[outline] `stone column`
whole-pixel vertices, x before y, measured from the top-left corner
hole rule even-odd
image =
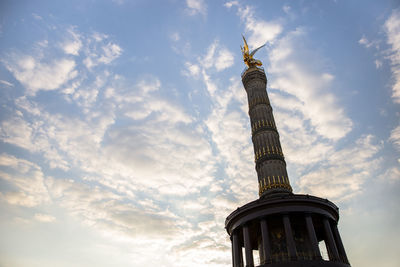
[[[242,259],[242,251],[241,246],[239,242],[238,230],[235,230],[232,235],[232,241],[233,259],[233,267],[241,267],[243,266]]]
[[[266,219],[262,219],[260,223],[261,229],[263,249],[263,254],[265,263],[269,263],[272,261],[271,256],[271,250],[269,236],[268,227]]]
[[[250,235],[249,229],[247,224],[243,228],[243,234],[245,251],[246,263],[246,267],[254,267],[253,255],[252,251]]]
[[[339,260],[339,256],[338,252],[333,235],[331,229],[330,224],[328,218],[324,217],[323,219],[323,223],[325,234],[326,239],[328,247],[328,251],[329,257],[331,261],[335,261]]]
[[[318,259],[322,259],[321,254],[319,249],[318,242],[315,231],[311,216],[310,214],[306,214],[305,218],[306,222],[306,226],[307,228],[308,234],[312,249],[314,257]]]
[[[231,242],[231,246],[232,260],[232,266],[235,266],[235,259],[234,250],[233,235],[230,237]]]
[[[294,243],[293,235],[290,223],[289,216],[286,214],[283,215],[283,220],[285,232],[287,248],[289,256],[291,260],[296,260],[297,257],[296,252],[295,241]]]
[[[334,237],[334,238],[336,241],[336,243],[338,250],[340,256],[342,261],[345,263],[349,263],[348,260],[343,244],[337,227],[337,223],[333,224],[332,229]]]

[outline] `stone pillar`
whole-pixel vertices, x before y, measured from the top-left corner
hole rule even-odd
[[[290,223],[289,216],[286,214],[283,215],[283,220],[285,232],[287,248],[289,256],[291,260],[296,260],[297,257],[296,252],[295,241],[294,243],[293,235]]]
[[[336,222],[332,227],[333,234],[336,241],[336,243],[341,260],[345,263],[349,263],[348,260],[343,244],[337,227],[337,226]]]
[[[235,230],[232,235],[232,241],[233,259],[233,267],[241,267],[243,266],[242,255],[242,251],[241,246],[239,242],[239,238],[237,230]]]
[[[243,234],[245,251],[246,263],[246,267],[254,267],[253,255],[252,251],[250,235],[249,229],[247,225],[246,224],[243,228]]]
[[[338,252],[333,235],[331,229],[330,224],[328,218],[324,217],[323,219],[323,223],[325,234],[326,239],[328,247],[328,251],[329,257],[331,261],[335,261],[339,260],[339,256]]]
[[[306,214],[305,218],[306,222],[306,225],[310,242],[312,249],[314,258],[321,259],[321,254],[319,249],[318,242],[315,231],[311,216],[310,214]]]
[[[269,236],[268,227],[266,219],[261,219],[260,223],[261,229],[262,239],[262,243],[263,253],[262,251],[264,263],[269,263],[272,261],[271,256],[271,250]]]

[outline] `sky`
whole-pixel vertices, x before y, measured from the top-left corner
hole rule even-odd
[[[400,263],[399,248],[400,192],[400,3],[393,0],[367,1],[279,1],[169,0],[161,1],[129,0],[53,1],[3,0],[0,4],[0,237],[0,266],[231,266],[230,240],[224,228],[225,218],[238,207],[259,197],[246,95],[240,78],[244,67],[240,47],[244,33],[251,49],[267,43],[255,56],[262,61],[268,80],[268,89],[292,187],[295,193],[310,194],[331,200],[340,208],[339,228],[350,263],[354,266],[398,267]]]

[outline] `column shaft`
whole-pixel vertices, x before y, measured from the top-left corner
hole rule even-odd
[[[308,213],[305,217],[307,230],[313,253],[313,256],[318,259],[321,259],[321,254],[319,249],[318,242],[315,231],[311,216]]]
[[[252,251],[250,235],[249,228],[246,224],[243,228],[243,232],[245,251],[246,263],[246,267],[252,267],[254,266],[253,255]]]
[[[271,261],[271,250],[269,236],[268,227],[266,219],[262,219],[260,223],[261,229],[262,238],[263,250],[263,254],[265,262],[266,263],[272,262]]]
[[[330,224],[328,218],[324,217],[323,219],[323,223],[324,227],[325,235],[328,247],[328,252],[330,260],[331,260],[335,261],[339,259],[339,255],[338,252],[334,239],[331,229]]]
[[[343,244],[337,227],[337,224],[334,224],[332,227],[333,234],[336,241],[337,246],[338,250],[340,256],[342,261],[345,263],[349,263],[348,260]]]
[[[232,235],[232,241],[233,259],[233,267],[241,267],[243,266],[242,261],[242,251],[241,246],[239,242],[239,238],[237,230],[235,230]]]
[[[235,267],[235,260],[234,249],[233,234],[230,239],[231,239],[231,246],[232,260],[232,266]]]
[[[288,253],[291,260],[295,260],[296,258],[296,250],[295,243],[293,237],[292,229],[290,223],[289,216],[285,214],[284,216],[283,214],[283,219],[285,232],[287,247]]]

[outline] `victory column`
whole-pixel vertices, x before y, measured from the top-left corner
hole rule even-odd
[[[276,267],[350,267],[337,226],[339,218],[338,208],[328,200],[308,195],[293,194],[287,173],[285,161],[266,88],[267,80],[261,61],[253,58],[254,55],[262,46],[250,52],[245,38],[243,36],[244,44],[241,48],[246,68],[242,75],[242,82],[247,93],[252,136],[255,158],[255,166],[258,178],[259,194],[259,199],[246,204],[231,213],[226,219],[225,226],[232,243],[232,259],[234,267],[251,267],[255,266]],[[324,243],[329,256],[326,260],[322,258],[320,248]],[[258,253],[260,263],[254,263],[254,253]]]

